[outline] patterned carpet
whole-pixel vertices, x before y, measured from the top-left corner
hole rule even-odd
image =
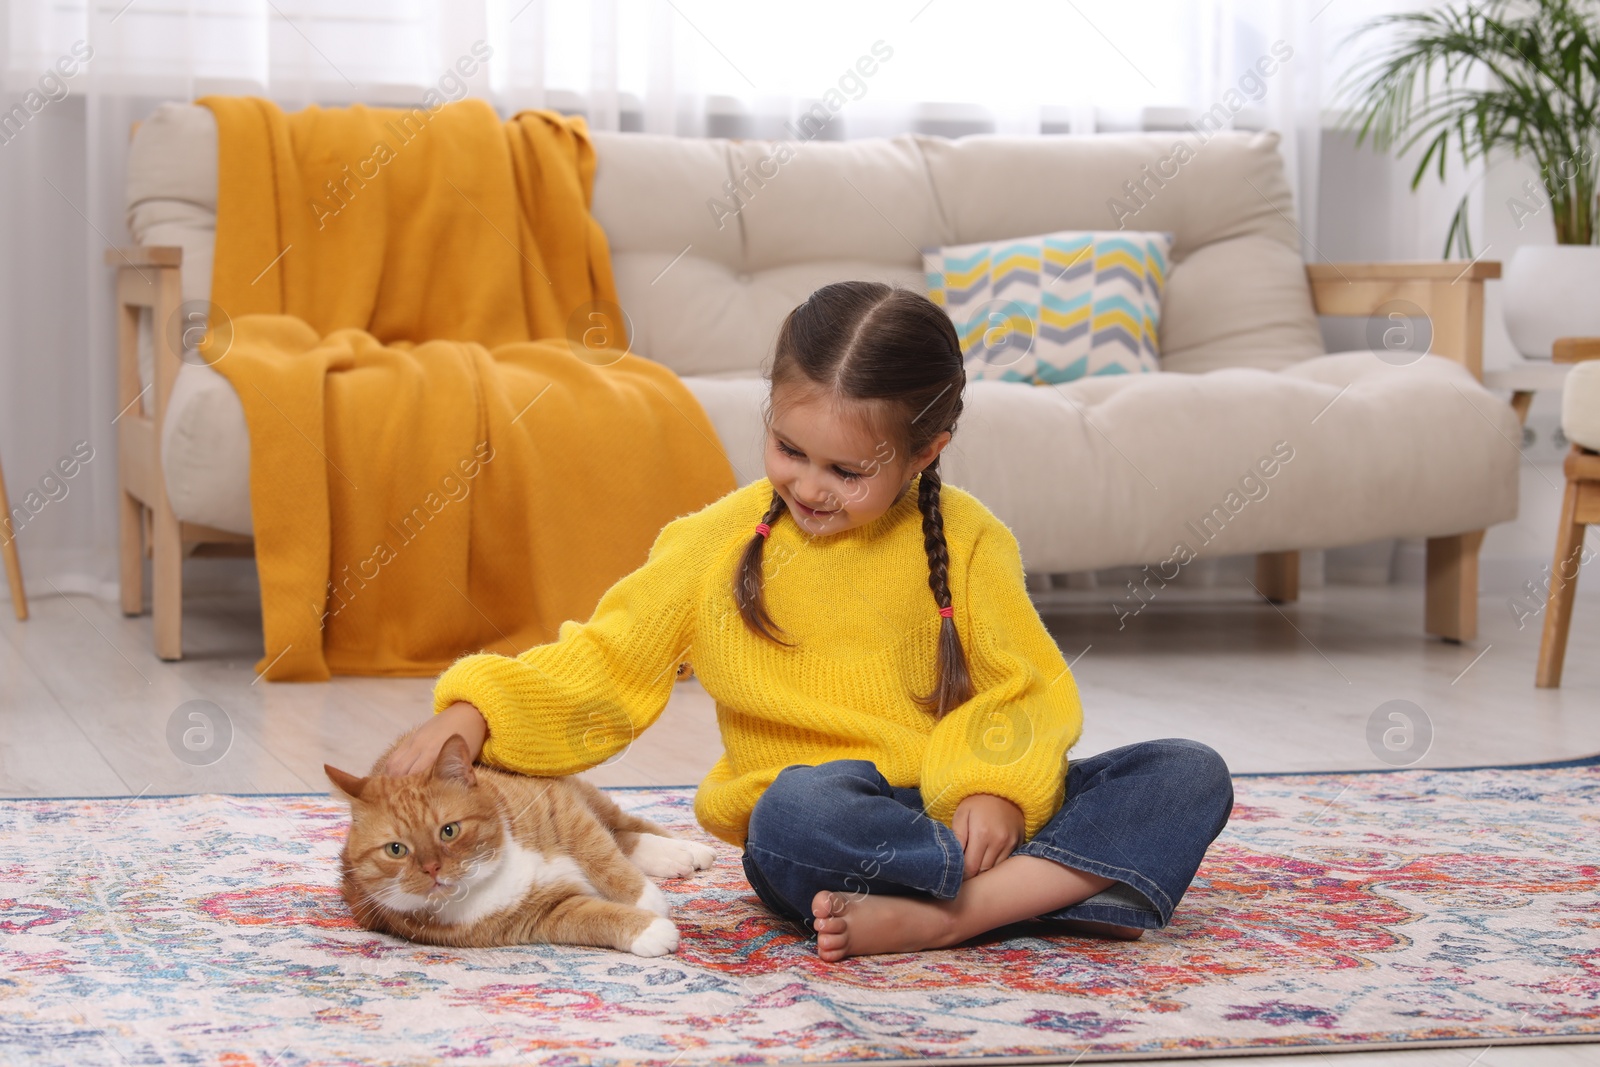
[[[1106,943],[1020,926],[1000,940],[954,951],[821,964],[807,942],[766,916],[748,889],[731,848],[699,880],[665,883],[685,938],[678,954],[648,961],[613,952],[540,946],[491,951],[442,951],[357,930],[333,887],[345,814],[321,795],[0,801],[0,1058],[19,1064],[222,1064],[265,1067],[344,1064],[703,1064],[975,1059],[992,1062],[1208,1055],[1223,1052],[1600,1039],[1600,766],[1240,777],[1235,815],[1170,927],[1137,943]],[[694,832],[688,790],[618,791],[619,802],[680,831]]]

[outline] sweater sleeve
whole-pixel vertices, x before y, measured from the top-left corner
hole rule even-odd
[[[487,764],[530,775],[563,776],[592,768],[626,749],[664,710],[676,679],[676,667],[689,651],[700,584],[715,553],[712,543],[716,525],[701,512],[672,521],[660,532],[645,564],[607,589],[588,622],[564,621],[555,640],[512,657],[487,653],[464,656],[439,676],[434,692],[435,713],[458,701],[468,701],[482,713],[490,728],[481,758]]]
[[[960,802],[974,794],[993,794],[1015,803],[1025,814],[1026,835],[1030,838],[1057,812],[1063,800],[1067,753],[1083,729],[1081,703],[1071,672],[1027,595],[1020,552],[1012,533],[998,522],[982,531],[975,541],[965,588],[965,624],[961,633],[975,695],[946,714],[935,726],[924,757],[921,787],[930,817],[949,824]]]

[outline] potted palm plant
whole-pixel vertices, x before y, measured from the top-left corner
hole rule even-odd
[[[1447,159],[1454,154],[1467,164],[1520,155],[1538,168],[1538,177],[1505,205],[1519,226],[1554,225],[1556,246],[1527,245],[1517,248],[1504,273],[1505,320],[1513,341],[1524,356],[1547,357],[1557,336],[1600,335],[1600,245],[1596,244],[1597,149],[1600,145],[1600,4],[1578,0],[1469,0],[1429,10],[1383,16],[1364,25],[1347,41],[1369,49],[1348,73],[1342,87],[1352,109],[1358,144],[1370,139],[1378,149],[1422,150],[1411,184],[1415,190],[1432,168],[1444,179]],[[1464,196],[1447,233],[1445,255],[1473,257]]]

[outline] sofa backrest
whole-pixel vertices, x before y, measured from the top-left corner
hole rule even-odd
[[[873,278],[923,289],[921,249],[1067,230],[1160,230],[1175,235],[1161,324],[1163,368],[1190,373],[1235,366],[1278,369],[1322,353],[1276,135],[1243,133],[939,138],[916,136],[841,142],[748,142],[595,132],[598,160],[593,209],[609,238],[620,299],[633,327],[632,348],[684,375],[747,376],[759,373],[785,314],[818,286],[847,278]],[[129,228],[138,243],[183,245],[185,299],[209,296],[216,199],[216,130],[210,111],[191,104],[165,104],[140,126],[130,151],[128,185]]]
[[[1292,217],[1293,204],[1274,133],[1157,134],[1018,138],[982,136],[954,140],[921,136],[842,142],[779,143],[689,139],[601,132],[594,135],[598,156],[594,210],[610,239],[620,298],[634,325],[634,348],[686,374],[747,375],[770,354],[782,317],[816,286],[860,276],[924,288],[921,249],[1069,230],[1137,229],[1171,232],[1176,240],[1160,329],[1164,369],[1197,372],[1236,365],[1277,369],[1323,353]]]

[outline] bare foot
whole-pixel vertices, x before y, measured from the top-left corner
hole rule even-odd
[[[878,895],[860,895],[821,891],[813,899],[814,926],[818,935],[818,956],[825,961],[835,962],[851,956],[918,951],[923,949],[946,947],[956,941],[951,903],[910,897]]]

